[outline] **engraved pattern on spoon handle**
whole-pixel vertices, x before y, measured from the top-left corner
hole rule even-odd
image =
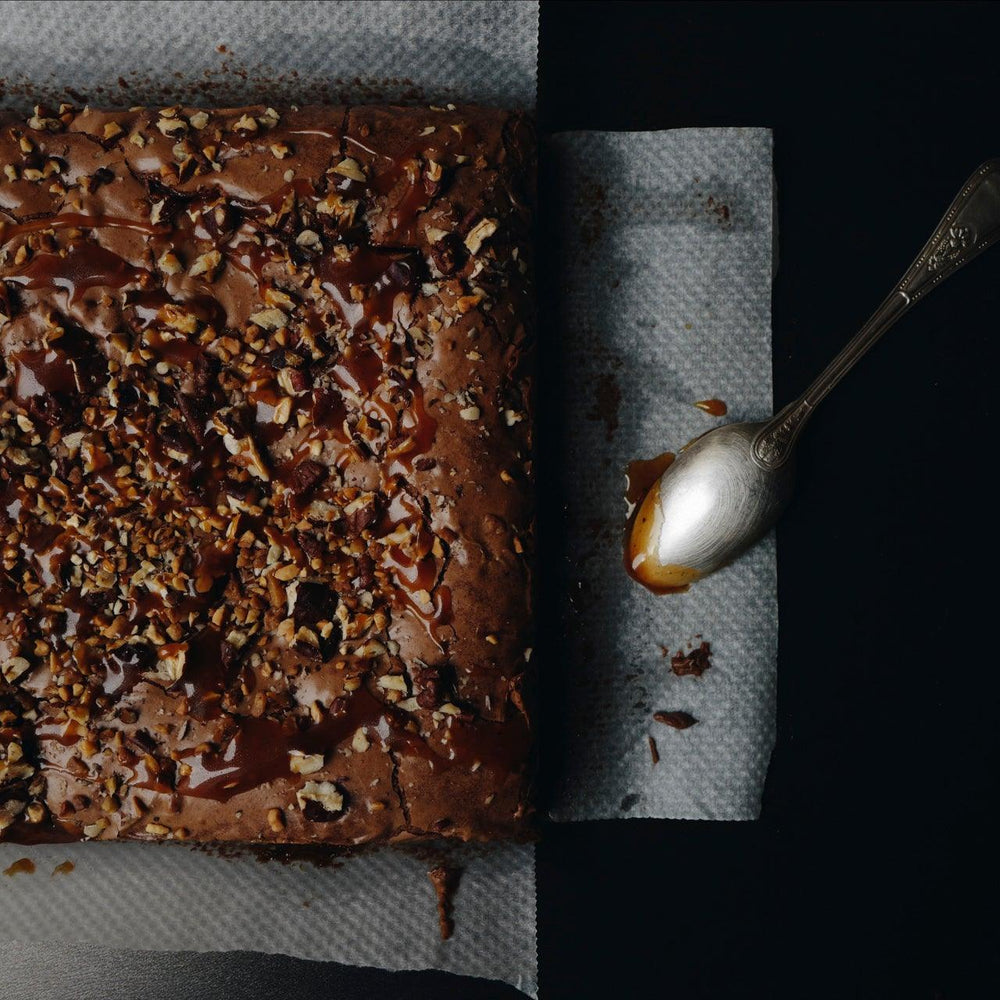
[[[799,399],[785,407],[760,430],[751,447],[751,455],[763,468],[776,469],[788,460],[798,436],[813,410],[884,333],[913,305],[948,277],[1000,239],[1000,158],[985,163],[970,177],[950,206],[916,259],[893,290],[863,326]]]

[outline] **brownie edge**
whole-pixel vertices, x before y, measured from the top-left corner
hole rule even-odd
[[[164,108],[106,112],[65,106],[25,118],[0,114],[0,838],[22,843],[85,839],[176,839],[348,846],[438,836],[479,840],[530,836],[533,741],[531,624],[534,512],[532,464],[534,131],[523,114],[471,107]]]

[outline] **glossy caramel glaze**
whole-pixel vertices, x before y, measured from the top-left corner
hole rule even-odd
[[[694,403],[695,407],[712,416],[717,417],[721,417],[726,415],[728,411],[727,403],[719,399],[713,398],[711,399],[701,400]]]
[[[0,837],[25,842],[123,838],[306,842],[342,845],[440,835],[477,839],[524,834],[530,810],[531,724],[527,715],[533,515],[531,454],[533,134],[522,115],[472,108],[141,109],[105,113],[65,107],[25,119],[0,114],[0,119],[0,473]]]
[[[656,541],[659,524],[659,479],[676,457],[674,453],[666,452],[650,460],[634,460],[628,464],[626,483],[626,501],[630,510],[624,534],[624,567],[629,576],[652,592],[660,595],[683,592],[698,578],[698,573],[686,566],[662,565],[655,559]]]

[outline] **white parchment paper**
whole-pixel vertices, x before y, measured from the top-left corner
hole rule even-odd
[[[568,708],[574,731],[553,814],[559,819],[634,816],[745,818],[755,816],[772,736],[776,614],[773,546],[768,541],[749,558],[677,599],[655,599],[624,579],[619,563],[623,463],[683,443],[712,423],[689,403],[721,395],[736,418],[770,412],[771,163],[769,134],[759,129],[622,134],[578,133],[556,137],[563,220],[559,242],[586,249],[566,260],[563,338],[569,367],[593,399],[571,401],[570,418],[583,428],[572,449],[600,471],[569,504],[570,532],[581,558],[564,581],[576,596],[566,615],[599,626],[571,641],[565,654],[578,676]],[[530,844],[451,849],[451,859],[464,870],[455,899],[455,936],[440,942],[426,856],[391,849],[346,859],[340,867],[263,863],[252,855],[220,857],[179,845],[109,844],[25,848],[0,842],[0,869],[25,856],[36,862],[37,873],[0,879],[0,912],[7,940],[91,943],[126,948],[208,951],[246,949],[392,969],[435,968],[508,981],[530,995],[537,992],[534,853]],[[182,100],[203,105],[383,100],[459,100],[530,108],[536,99],[537,3],[64,3],[0,3],[0,104],[16,107],[69,98],[107,106]],[[655,643],[676,647],[699,632],[713,643],[715,665],[700,680],[673,678]],[[655,728],[663,760],[651,769],[646,738],[658,708],[686,708],[702,721],[684,733]],[[610,426],[594,399],[616,385],[624,393]],[[51,876],[56,864],[74,860],[73,874]],[[604,599],[589,603],[585,595],[599,583]]]
[[[0,99],[6,107],[28,108],[37,100],[78,102],[81,96],[96,106],[115,107],[146,103],[183,102],[215,107],[245,103],[316,103],[455,100],[508,107],[534,107],[537,81],[538,3],[481,0],[424,0],[418,3],[339,0],[245,0],[199,0],[195,2],[108,2],[104,0],[66,0],[30,3],[6,0],[0,4]]]
[[[3,879],[0,885],[0,914],[11,931],[4,931],[4,939],[82,943],[130,949],[212,951],[249,950],[397,970],[432,968],[507,981],[533,996],[536,992],[534,856],[532,846],[504,844],[413,852],[402,849],[383,849],[344,859],[337,867],[259,860],[252,855],[218,856],[179,844],[111,843],[24,847],[0,843],[0,869],[26,855],[36,864],[36,872]],[[426,872],[439,855],[462,870],[454,896],[455,934],[449,941],[440,940],[434,891]],[[70,874],[52,874],[56,866],[69,859],[76,867]],[[3,945],[0,941],[0,996],[7,1000],[2,982]]]

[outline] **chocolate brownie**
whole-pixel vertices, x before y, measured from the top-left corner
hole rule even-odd
[[[354,844],[440,835],[474,840],[523,835],[530,829],[532,476],[531,462],[533,129],[521,114],[470,107],[370,107],[82,110],[66,105],[27,119],[0,113],[0,836],[20,842],[113,838]]]

